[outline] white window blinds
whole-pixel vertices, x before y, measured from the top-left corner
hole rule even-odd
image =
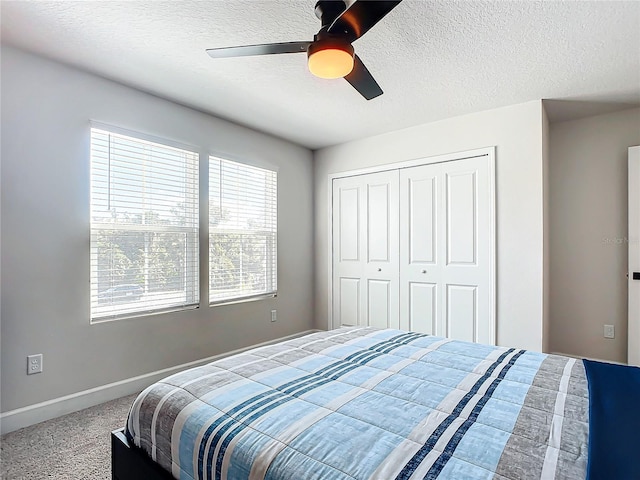
[[[199,301],[198,208],[198,153],[122,135],[92,127],[91,134],[91,320],[101,320],[197,306]]]
[[[277,172],[215,157],[209,157],[209,303],[222,303],[263,296],[275,296],[277,289]]]

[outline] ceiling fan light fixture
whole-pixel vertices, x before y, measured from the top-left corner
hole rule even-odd
[[[308,67],[311,73],[319,78],[328,79],[335,79],[344,77],[352,71],[354,66],[354,49],[350,44],[337,41],[324,41],[320,40],[309,46],[308,53]]]
[[[382,90],[363,62],[354,52],[353,43],[365,34],[396,7],[403,0],[352,0],[349,6],[345,0],[318,0],[315,7],[315,13],[321,22],[321,28],[311,41],[297,41],[215,48],[205,50],[213,58],[223,58],[296,53],[306,52],[308,57],[308,68],[313,75],[325,79],[333,79],[344,78],[365,100],[371,100],[383,94]]]

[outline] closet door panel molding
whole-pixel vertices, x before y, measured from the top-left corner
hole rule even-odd
[[[433,283],[417,282],[408,282],[408,299],[407,308],[408,312],[406,317],[401,316],[401,329],[434,335],[436,334],[437,326],[436,328],[438,305],[438,285]],[[406,318],[406,323],[403,326],[403,319]]]
[[[477,172],[472,170],[463,172],[444,172],[446,195],[446,235],[447,265],[457,264],[462,265],[476,265],[476,253],[478,236],[477,225]]]

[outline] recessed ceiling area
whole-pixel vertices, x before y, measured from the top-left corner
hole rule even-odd
[[[321,24],[314,14],[315,0],[259,0],[191,1],[1,1],[2,42],[66,63],[171,100],[315,149],[445,118],[538,99],[564,100],[553,104],[549,112],[552,120],[571,118],[571,111],[606,111],[640,104],[640,2],[630,1],[471,1],[467,2],[404,0],[353,46],[385,93],[367,102],[344,79],[324,80],[310,74],[305,53],[234,58],[212,59],[204,51],[209,48],[262,43],[312,40]]]

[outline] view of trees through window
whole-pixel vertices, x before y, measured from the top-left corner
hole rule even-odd
[[[142,231],[100,230],[96,235],[94,242],[97,249],[97,283],[99,292],[124,284],[139,284],[147,293],[178,290],[186,291],[188,279],[186,273],[188,235],[181,233]],[[129,223],[143,225],[141,217]],[[153,217],[155,212],[146,212],[145,217]],[[144,225],[154,225],[147,221]]]
[[[91,175],[91,308],[93,320],[197,305],[199,297],[199,262],[198,245],[199,208],[198,153],[92,128]]]
[[[99,320],[162,310],[195,306],[199,303],[199,170],[197,153],[104,130],[93,128],[91,142],[91,319]],[[209,302],[214,303],[232,301],[263,295],[274,295],[277,287],[277,176],[275,171],[209,156],[209,226]]]
[[[277,175],[274,171],[214,157],[209,157],[209,302],[224,302],[253,296],[275,294],[276,289],[277,215]]]

